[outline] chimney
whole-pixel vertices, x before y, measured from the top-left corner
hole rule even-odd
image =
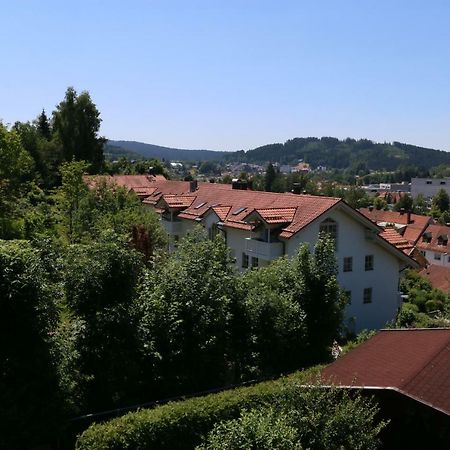
[[[291,192],[294,194],[300,194],[302,193],[301,184],[299,183],[293,183],[293,188]]]
[[[400,215],[404,215],[405,211],[404,207],[403,209],[402,207],[399,212],[400,212]]]
[[[413,223],[411,221],[411,211],[407,211],[407,224]]]
[[[374,208],[373,205],[370,205],[368,208],[370,212],[372,212]]]
[[[237,190],[247,190],[249,184],[246,180],[234,179],[232,181],[232,189]]]
[[[192,180],[194,181],[190,181],[190,192],[195,192],[197,190],[198,186],[197,180]]]

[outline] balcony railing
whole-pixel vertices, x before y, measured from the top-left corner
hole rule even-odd
[[[250,256],[254,256],[263,259],[268,260],[272,260],[277,258],[283,255],[283,243],[279,242],[267,242],[255,239],[250,238],[246,238],[246,253]]]
[[[169,235],[177,235],[181,233],[182,229],[182,222],[180,221],[171,221],[164,219],[161,220],[161,221],[164,228]]]

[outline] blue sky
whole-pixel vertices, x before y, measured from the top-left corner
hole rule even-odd
[[[100,1],[0,0],[1,20],[0,118],[5,123],[34,119],[43,107],[50,112],[63,97],[67,86],[89,91],[102,114],[102,134],[112,139],[128,139],[176,147],[224,150],[246,149],[299,136],[363,137],[379,141],[399,141],[450,150],[450,2],[443,0],[299,0],[295,1],[273,0]]]

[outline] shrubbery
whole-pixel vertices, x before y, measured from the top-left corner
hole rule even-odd
[[[270,436],[264,426],[277,423],[273,410],[281,420],[279,433],[271,434],[282,442],[298,442],[306,448],[323,449],[347,448],[358,449],[375,449],[378,444],[377,436],[385,424],[374,419],[378,409],[374,402],[358,396],[352,397],[343,390],[314,387],[304,388],[303,384],[312,382],[316,369],[304,372],[300,372],[289,377],[244,388],[240,388],[206,396],[168,404],[152,409],[135,412],[102,424],[93,425],[79,437],[76,448],[80,450],[146,449],[173,450],[191,450],[198,445],[203,445],[205,449],[229,449],[237,447],[224,446],[226,441],[230,446],[238,435],[250,442],[257,437],[263,441]],[[251,412],[238,419],[243,410],[251,411],[255,409],[262,409],[263,413]],[[214,446],[219,440],[225,443],[223,447]],[[260,421],[258,417],[262,420],[258,430],[253,429]],[[235,420],[227,424],[226,420]]]

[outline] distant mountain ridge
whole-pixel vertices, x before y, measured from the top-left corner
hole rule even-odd
[[[194,150],[180,149],[161,146],[133,141],[113,140],[109,140],[107,144],[114,147],[118,147],[127,151],[139,154],[147,158],[153,158],[170,160],[191,161],[207,161],[223,159],[224,155],[229,152],[206,150]]]
[[[305,138],[295,138],[282,143],[270,144],[246,151],[229,152],[206,150],[194,150],[178,149],[131,141],[108,141],[107,147],[115,146],[113,153],[117,154],[120,149],[150,158],[185,161],[202,161],[221,160],[231,162],[240,162],[266,164],[270,161],[282,164],[295,164],[301,159],[315,167],[320,166],[339,169],[350,168],[356,168],[374,170],[395,170],[401,167],[414,166],[425,169],[429,169],[442,164],[450,165],[450,152],[411,145],[398,142],[386,143],[377,143],[367,139],[361,139],[357,140],[349,138],[342,140],[332,137],[307,137]]]
[[[376,143],[367,139],[361,139],[357,140],[349,138],[342,140],[332,137],[309,137],[305,138],[295,138],[287,141],[283,144],[279,143],[266,145],[246,152],[236,152],[226,155],[226,160],[236,160],[249,163],[263,163],[269,161],[284,164],[292,164],[301,159],[315,167],[320,166],[339,169],[352,168],[393,171],[401,167],[412,166],[427,169],[443,164],[450,165],[450,152],[411,145],[398,142],[386,143]]]

